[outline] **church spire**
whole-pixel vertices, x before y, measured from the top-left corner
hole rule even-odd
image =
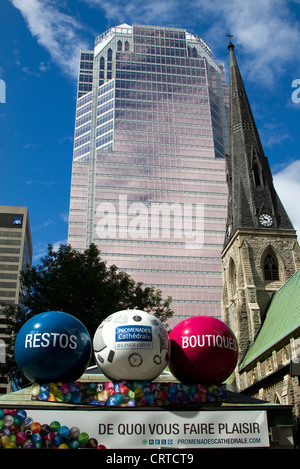
[[[275,190],[268,161],[264,154],[258,131],[256,126],[235,55],[234,46],[231,41],[232,36],[228,35],[230,39],[228,47],[230,58],[230,90],[229,119],[229,155],[226,155],[226,166],[229,195],[228,200],[228,211],[227,228],[225,238],[225,247],[230,240],[234,232],[238,229],[282,229],[295,230]]]

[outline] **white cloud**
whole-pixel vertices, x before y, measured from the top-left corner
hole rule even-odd
[[[300,30],[298,18],[294,16],[289,6],[290,2],[283,0],[264,0],[260,2],[249,0],[234,0],[227,2],[220,0],[198,0],[197,5],[212,16],[211,21],[212,25],[208,32],[207,39],[220,44],[224,39],[219,33],[216,37],[216,24],[218,29],[221,25],[234,35],[233,42],[245,49],[247,53],[244,59],[244,74],[251,80],[259,81],[266,86],[274,85],[276,74],[285,70],[287,64],[292,64],[296,68],[299,64],[298,46],[300,39]]]
[[[299,238],[300,232],[300,213],[298,205],[298,201],[300,200],[300,160],[295,160],[287,166],[279,171],[273,175],[273,179],[274,185],[279,196],[296,230]]]
[[[41,242],[37,242],[34,247],[33,257],[32,260],[32,264],[35,265],[39,263],[41,259],[41,258],[45,257],[48,253],[48,244]],[[59,249],[60,245],[65,245],[69,242],[68,241],[67,239],[63,239],[52,243],[49,242],[50,245],[51,243],[55,252]]]
[[[80,36],[84,27],[74,18],[64,13],[58,9],[57,3],[50,0],[11,0],[12,4],[19,10],[24,18],[31,33],[37,39],[38,43],[48,51],[53,61],[60,66],[65,73],[77,79],[79,55],[79,50],[87,48],[87,43]]]
[[[186,1],[184,4],[178,0],[153,0],[149,1],[145,0],[113,0],[82,0],[89,6],[103,10],[105,17],[115,26],[120,23],[141,24],[158,25],[156,26],[169,24],[171,26],[175,26],[182,17],[183,8],[185,4],[189,5],[190,1]]]
[[[62,220],[66,223],[70,222],[69,221],[69,214],[68,212],[66,213],[62,213],[59,215],[61,220]]]

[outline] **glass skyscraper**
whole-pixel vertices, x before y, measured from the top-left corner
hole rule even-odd
[[[221,288],[222,284],[220,255],[223,247],[227,208],[227,189],[224,158],[228,145],[228,93],[223,64],[213,61],[211,49],[201,37],[188,33],[185,29],[123,24],[96,37],[94,51],[81,51],[75,126],[68,241],[74,249],[83,250],[93,242],[99,247],[103,259],[128,273],[135,280],[161,290],[164,298],[171,296],[174,315],[171,326],[191,315],[209,315],[220,317]]]

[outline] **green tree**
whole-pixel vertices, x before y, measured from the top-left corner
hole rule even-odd
[[[138,309],[148,311],[160,319],[168,329],[168,319],[174,315],[170,307],[172,299],[163,300],[160,290],[145,286],[139,282],[135,282],[126,272],[118,270],[116,266],[107,266],[106,262],[101,259],[99,249],[92,243],[83,253],[73,249],[68,245],[60,245],[59,250],[54,250],[52,245],[48,245],[48,252],[38,265],[28,268],[21,272],[22,298],[22,306],[7,306],[3,309],[7,319],[10,335],[12,339],[8,345],[8,350],[6,364],[0,368],[0,372],[12,375],[15,371],[15,367],[13,355],[14,338],[24,322],[34,315],[47,311],[62,311],[78,318],[88,330],[92,339],[99,324],[109,315],[115,312],[126,309]]]

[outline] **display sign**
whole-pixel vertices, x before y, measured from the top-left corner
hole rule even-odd
[[[166,412],[162,411],[100,411],[92,412],[88,411],[40,410],[31,409],[27,412],[34,421],[43,424],[50,425],[53,420],[58,421],[61,425],[69,428],[76,427],[80,424],[80,431],[93,437],[102,446],[108,449],[139,449],[180,448],[184,449],[223,448],[246,448],[269,447],[268,427],[266,411],[170,411]]]
[[[148,326],[124,326],[116,327],[115,332],[115,349],[141,348],[153,348],[152,337],[152,328]]]

